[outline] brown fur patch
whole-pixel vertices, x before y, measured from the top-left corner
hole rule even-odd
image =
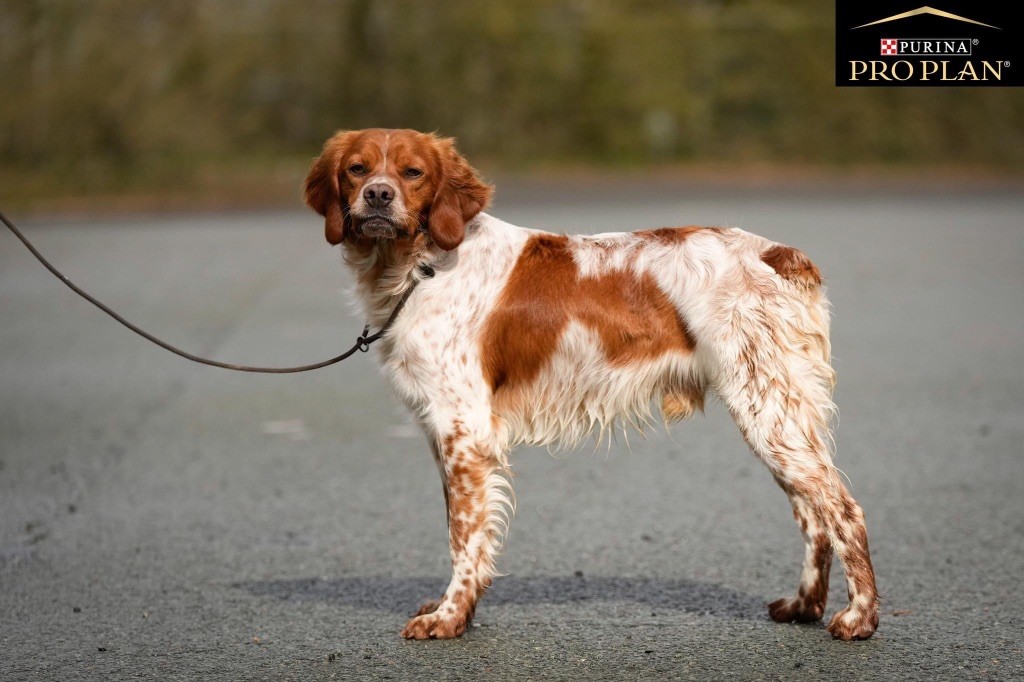
[[[818,620],[822,617],[827,600],[828,594],[830,567],[833,555],[833,549],[825,533],[821,532],[819,536],[814,539],[814,551],[813,562],[817,570],[817,578],[814,584],[809,588],[802,585],[799,590],[799,595],[803,602],[806,611],[811,612],[815,615],[814,620]]]
[[[555,352],[559,339],[572,320],[598,333],[605,356],[611,364],[620,366],[657,358],[669,352],[691,353],[695,345],[684,320],[651,276],[611,270],[596,277],[580,277],[566,237],[559,235],[539,235],[531,238],[524,247],[495,309],[486,322],[482,339],[485,375],[494,391],[526,385],[534,379]]]
[[[435,612],[441,603],[440,600],[429,600],[423,603],[415,615],[417,616],[426,615]]]
[[[762,253],[762,260],[776,271],[781,277],[799,284],[810,286],[818,286],[823,282],[818,269],[805,254],[797,249],[783,245],[776,245]]]
[[[694,385],[686,385],[668,389],[662,397],[662,413],[665,421],[672,422],[691,417],[695,412],[704,410],[704,392],[701,387]]]
[[[720,228],[710,228],[698,226],[686,226],[673,228],[667,227],[648,230],[642,230],[634,232],[636,236],[653,241],[669,244],[677,244],[685,240],[694,233],[704,230],[716,231]]]

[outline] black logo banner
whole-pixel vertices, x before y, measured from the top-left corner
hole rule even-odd
[[[1017,0],[928,0],[921,0],[836,0],[836,85],[842,87],[999,87],[1024,85],[1024,3]]]

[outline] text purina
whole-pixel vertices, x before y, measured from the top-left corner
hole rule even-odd
[[[1001,81],[1004,62],[1000,61],[991,62],[986,60],[975,63],[969,60],[965,62],[955,64],[949,61],[918,60],[912,61],[850,60],[850,81],[904,81],[917,80],[922,82],[931,80],[940,81]]]
[[[972,54],[972,39],[897,39],[898,50],[897,54],[901,56],[968,56]]]

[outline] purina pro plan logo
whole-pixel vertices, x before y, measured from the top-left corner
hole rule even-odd
[[[971,56],[972,39],[967,38],[957,39],[926,39],[920,40],[906,39],[882,38],[880,54],[884,56],[898,55],[911,56]]]
[[[921,5],[919,0],[837,0],[836,58],[836,86],[888,87],[901,86],[991,87],[1024,85],[1024,63],[1019,60],[1024,49],[1024,22],[1020,21],[1022,2],[1006,0],[934,0],[936,6]]]

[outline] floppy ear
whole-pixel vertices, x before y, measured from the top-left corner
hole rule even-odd
[[[476,172],[456,150],[452,139],[438,140],[441,156],[441,177],[429,213],[427,227],[431,239],[444,250],[453,250],[464,240],[465,225],[484,209],[489,203],[493,190],[491,186],[484,183],[478,178]]]
[[[344,201],[340,195],[338,180],[338,170],[341,158],[351,138],[351,133],[341,132],[336,134],[326,142],[322,153],[312,164],[305,181],[304,190],[305,203],[325,218],[325,236],[328,242],[333,245],[339,244],[344,240],[348,221],[347,215],[347,206],[343,208]]]

